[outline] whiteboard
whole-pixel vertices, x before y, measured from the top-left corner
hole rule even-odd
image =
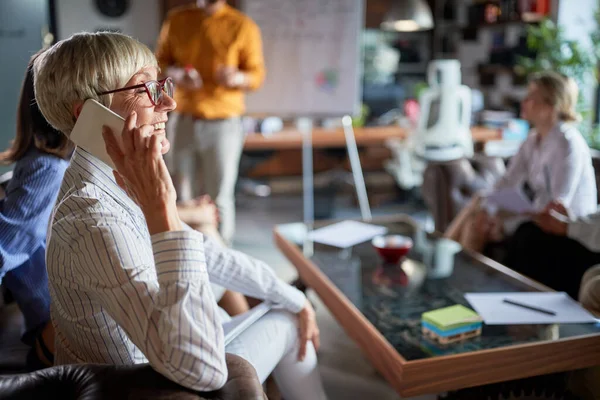
[[[256,22],[261,29],[266,68],[266,77],[263,87],[247,96],[247,110],[249,114],[274,115],[285,117],[331,117],[357,114],[360,109],[361,97],[360,37],[364,22],[363,0],[245,0],[243,9],[245,13]]]

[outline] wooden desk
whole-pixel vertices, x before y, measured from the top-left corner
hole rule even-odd
[[[302,133],[295,130],[287,130],[267,136],[259,134],[251,134],[246,137],[244,148],[245,151],[284,150],[299,150],[302,146]],[[373,127],[355,128],[355,135],[357,146],[361,147],[370,146],[382,146],[387,139],[405,139],[408,135],[407,130],[396,126],[387,126],[385,127]],[[317,128],[313,130],[312,140],[314,149],[331,148],[344,148],[346,145],[344,133],[342,129],[329,129]],[[500,132],[496,129],[492,129],[478,126],[472,128],[473,137],[475,142],[484,142],[500,138]]]
[[[315,243],[303,248],[305,229],[302,223],[277,225],[274,232],[276,246],[296,268],[303,283],[314,290],[346,332],[357,344],[372,364],[403,397],[442,392],[600,365],[600,327],[590,324],[578,324],[485,326],[480,337],[448,346],[438,345],[426,338],[421,331],[421,316],[423,312],[460,303],[468,306],[463,294],[468,292],[531,291],[549,291],[549,288],[477,253],[463,250],[455,256],[452,275],[445,279],[433,279],[428,276],[427,258],[418,241],[428,241],[430,246],[440,237],[436,234],[424,238],[418,234],[418,223],[407,216],[375,218],[373,223],[386,226],[389,233],[410,236],[417,243],[408,255],[402,272],[399,268],[381,268],[381,260],[369,242],[352,247],[348,252]],[[317,224],[315,228],[332,223],[325,221]]]

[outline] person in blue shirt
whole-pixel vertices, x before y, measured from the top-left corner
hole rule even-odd
[[[0,281],[2,286],[8,290],[24,315],[25,331],[21,340],[32,347],[27,360],[28,368],[33,369],[53,364],[54,332],[50,319],[50,299],[45,260],[46,237],[48,222],[57,197],[58,192],[73,149],[72,145],[66,136],[51,127],[43,117],[35,101],[32,66],[37,55],[35,54],[29,64],[21,92],[17,113],[17,128],[16,137],[10,148],[0,154],[0,164],[14,164],[13,175],[6,187],[4,196],[0,201]]]

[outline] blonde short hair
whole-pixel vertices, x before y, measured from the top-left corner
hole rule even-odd
[[[109,108],[113,95],[98,96],[99,93],[123,87],[136,72],[145,67],[158,66],[155,56],[149,48],[129,36],[112,32],[86,33],[76,34],[55,44],[36,59],[34,64],[35,94],[40,109],[46,119],[53,127],[67,135],[72,131],[76,120],[73,114],[74,104],[93,98]]]
[[[561,74],[553,72],[541,72],[533,76],[530,82],[535,84],[542,92],[545,101],[554,107],[558,112],[560,120],[568,122],[580,120],[580,116],[576,111],[579,91],[576,82],[571,78]]]

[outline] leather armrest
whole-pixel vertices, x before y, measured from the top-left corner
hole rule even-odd
[[[141,399],[182,400],[216,399],[229,400],[237,399],[266,400],[262,386],[253,367],[246,361],[235,355],[227,354],[228,379],[224,387],[217,391],[206,393],[198,393],[172,382],[155,371],[147,364],[128,366],[120,366],[93,364],[82,364],[59,366],[46,369],[27,374],[0,376],[0,398],[21,399],[35,399],[39,398],[85,400],[105,399],[116,400],[122,399],[135,400]]]

